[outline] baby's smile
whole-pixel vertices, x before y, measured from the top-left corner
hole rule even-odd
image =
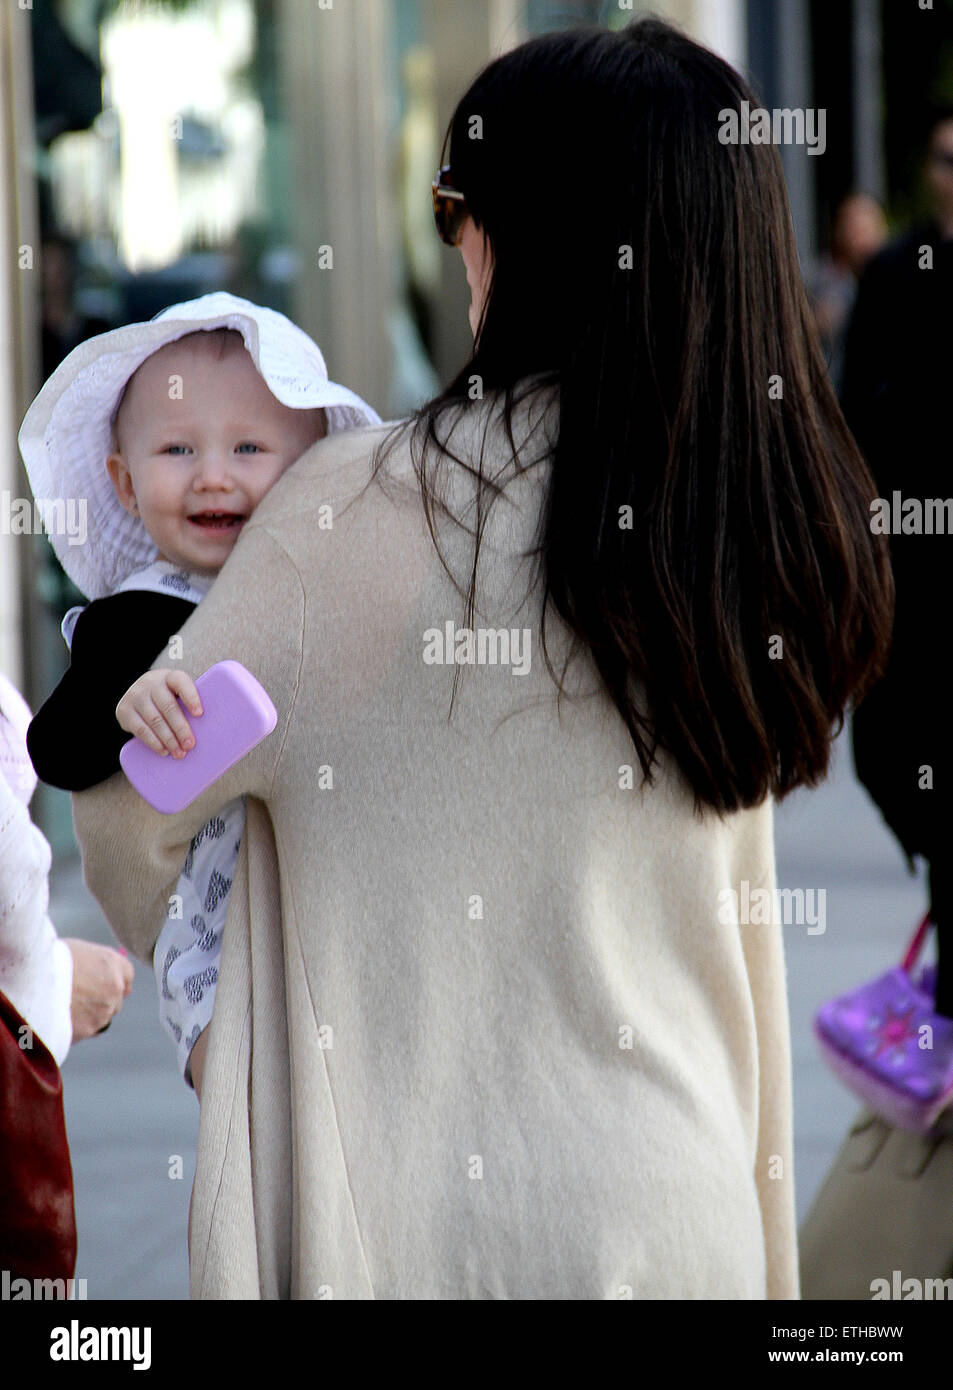
[[[248,517],[244,514],[221,511],[203,511],[189,515],[188,520],[199,532],[207,532],[219,534],[226,533],[237,533]]]

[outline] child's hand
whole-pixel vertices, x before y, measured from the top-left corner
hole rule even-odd
[[[164,755],[171,752],[174,757],[184,757],[186,751],[194,745],[194,738],[176,698],[180,694],[193,716],[202,714],[201,701],[194,683],[184,671],[173,669],[160,669],[147,672],[130,686],[117,705],[115,715],[121,727],[144,743],[151,749]]]

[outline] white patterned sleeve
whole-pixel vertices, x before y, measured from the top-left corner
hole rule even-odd
[[[72,1043],[71,997],[73,970],[71,950],[58,936],[48,914],[49,889],[48,878],[52,857],[49,843],[31,819],[25,802],[17,795],[0,766],[0,988],[61,1066]]]
[[[192,838],[187,858],[175,888],[176,916],[168,916],[156,942],[153,963],[159,999],[159,1015],[176,1048],[180,1070],[187,1084],[193,1087],[189,1061],[194,1044],[211,1019],[218,976],[222,937],[227,913],[228,898],[244,828],[246,798],[240,797],[229,803]]]

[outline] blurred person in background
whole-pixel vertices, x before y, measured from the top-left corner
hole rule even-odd
[[[76,299],[76,276],[77,244],[72,238],[58,231],[51,230],[44,233],[41,242],[41,351],[42,373],[45,380],[60,362],[80,343],[89,337],[107,330],[111,325],[104,320],[92,318],[81,312]]]
[[[882,246],[887,236],[887,225],[884,211],[876,199],[864,193],[852,193],[842,200],[835,213],[830,252],[819,259],[812,287],[812,299],[817,327],[828,359],[832,382],[836,391],[840,391],[843,369],[843,346],[847,325],[856,295],[858,281],[868,261]]]
[[[852,737],[856,772],[900,843],[912,873],[916,854],[928,864],[930,911],[937,933],[938,967],[933,1004],[941,1019],[953,1019],[953,878],[948,843],[953,818],[950,695],[944,660],[952,576],[953,504],[941,505],[951,494],[953,358],[953,106],[933,110],[928,125],[924,174],[930,207],[928,218],[873,257],[862,277],[846,339],[842,399],[845,415],[874,475],[878,496],[887,505],[896,601],[891,653],[885,673],[854,714]],[[936,515],[944,533],[934,535],[929,499],[942,500]],[[938,1029],[937,1038],[950,1034],[949,1026]],[[952,1067],[953,1050],[944,1043]]]
[[[91,1037],[108,1027],[131,989],[133,968],[125,952],[84,940],[59,938],[47,914],[51,846],[29,816],[28,806],[38,781],[27,751],[26,732],[33,714],[14,684],[0,672],[0,796],[3,800],[0,836],[0,987],[49,1047],[59,1065],[64,1061],[72,1042]]]
[[[29,817],[29,803],[37,783],[24,740],[32,712],[15,685],[0,672],[0,1013],[0,1250],[0,1267],[17,1276],[71,1277],[75,1250],[72,1181],[57,1068],[64,1062],[72,1042],[91,1037],[107,1029],[132,987],[133,967],[124,952],[81,939],[60,939],[47,913],[51,846]]]

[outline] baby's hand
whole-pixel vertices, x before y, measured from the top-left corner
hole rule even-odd
[[[193,716],[202,714],[201,701],[194,683],[184,671],[173,669],[158,669],[147,672],[130,686],[117,705],[115,715],[121,727],[138,738],[151,749],[164,755],[171,752],[174,757],[184,757],[186,751],[194,745],[194,738],[176,698],[180,694]]]

